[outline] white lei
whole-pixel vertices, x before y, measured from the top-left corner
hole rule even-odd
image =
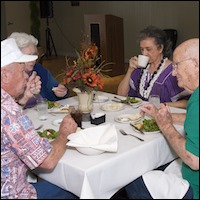
[[[141,78],[140,85],[139,84],[139,89],[140,95],[147,99],[148,99],[150,93],[154,84],[154,83],[157,79],[163,70],[163,69],[168,58],[165,58],[163,61],[162,66],[161,64],[160,68],[155,75],[151,81],[149,86],[146,90],[145,88],[144,90],[146,78],[148,73],[148,70],[150,66],[150,65],[149,63],[146,69],[144,69],[143,74]]]

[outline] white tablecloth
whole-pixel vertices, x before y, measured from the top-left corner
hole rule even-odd
[[[108,199],[121,188],[140,176],[146,172],[156,168],[171,161],[177,157],[176,153],[171,148],[162,134],[160,133],[149,134],[143,135],[134,131],[132,127],[128,124],[115,122],[114,117],[121,114],[138,113],[140,108],[135,109],[128,105],[125,105],[125,109],[113,112],[101,110],[100,106],[107,102],[102,103],[94,103],[94,108],[93,112],[105,112],[106,116],[106,123],[114,123],[118,129],[121,128],[126,131],[134,134],[144,139],[146,141],[142,142],[131,136],[127,136],[121,135],[118,131],[118,149],[117,153],[112,153],[106,152],[100,155],[90,156],[84,155],[78,152],[75,148],[69,147],[53,171],[49,172],[39,169],[35,170],[35,172],[38,176],[55,184],[73,193],[83,199]],[[58,126],[53,125],[52,122],[56,119],[63,118],[64,114],[49,115],[46,121],[42,122],[37,119],[37,112],[34,108],[25,110],[33,121],[34,126],[36,127],[42,123],[44,124],[44,128],[52,128],[58,131]],[[77,96],[60,101],[61,104],[77,105],[78,103]],[[108,96],[111,103],[114,95],[107,93],[98,92],[99,94]],[[185,112],[185,110],[170,107],[172,112]],[[93,126],[90,122],[83,122],[83,127],[85,128]],[[184,134],[183,130],[183,126],[175,125],[181,134]]]

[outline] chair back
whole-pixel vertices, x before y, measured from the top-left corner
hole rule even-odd
[[[178,35],[176,34],[178,34],[177,31],[178,30],[172,29],[164,29],[165,33],[166,32],[168,39],[170,39],[172,43],[172,49],[174,50],[176,46],[177,40]]]

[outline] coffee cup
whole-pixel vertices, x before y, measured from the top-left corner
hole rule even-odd
[[[147,66],[149,59],[149,57],[144,55],[139,55],[138,58],[138,67],[143,68],[145,68]]]

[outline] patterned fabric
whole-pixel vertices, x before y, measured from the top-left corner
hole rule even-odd
[[[153,94],[157,94],[161,97],[160,98],[161,103],[166,102],[172,102],[183,99],[189,99],[189,95],[190,96],[184,89],[179,87],[177,81],[176,77],[172,76],[172,64],[170,64],[160,75],[157,80],[156,80],[150,93],[150,95]],[[138,97],[144,100],[148,100],[149,99],[145,99],[139,94],[138,89],[139,88],[138,84],[141,77],[140,73],[141,73],[142,68],[138,68],[132,73],[130,81],[130,87],[129,91],[128,96],[134,97]],[[147,85],[151,77],[147,75],[147,79],[145,83],[145,87],[147,87]]]
[[[21,198],[22,199],[33,199],[37,198],[36,190],[32,185],[28,183],[26,175],[28,168],[34,169],[40,165],[45,159],[48,155],[51,150],[51,146],[48,140],[44,138],[39,137],[37,133],[34,129],[33,125],[29,118],[24,113],[20,106],[16,103],[12,97],[1,88],[1,198],[6,199],[10,198],[13,199]]]

